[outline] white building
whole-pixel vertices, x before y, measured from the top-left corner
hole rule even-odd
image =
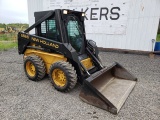
[[[30,25],[34,24],[34,12],[37,11],[41,11],[59,9],[70,9],[78,11],[82,11],[86,13],[86,18],[85,23],[87,38],[96,41],[98,47],[108,48],[121,49],[133,50],[144,51],[152,51],[153,43],[152,44],[152,39],[156,39],[157,32],[160,18],[160,0],[28,0],[29,22]]]

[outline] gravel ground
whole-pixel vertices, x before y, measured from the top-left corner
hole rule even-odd
[[[58,120],[108,120],[113,119],[117,120],[121,119],[128,120],[128,119],[135,120],[141,119],[150,120],[148,119],[156,120],[160,120],[160,56],[156,56],[155,59],[151,59],[147,56],[143,55],[127,54],[108,52],[101,52],[100,55],[102,58],[103,63],[107,66],[109,66],[115,61],[121,64],[137,77],[138,81],[133,91],[128,98],[124,105],[121,109],[118,115],[114,115],[104,110],[95,107],[85,103],[80,100],[78,96],[81,89],[81,85],[77,85],[74,90],[69,93],[62,93],[55,90],[52,85],[48,77],[44,78],[44,80],[37,82],[35,82],[28,80],[24,73],[22,56],[18,55],[16,48],[8,51],[0,51],[0,120],[7,120],[13,119],[20,120],[29,119],[31,120],[36,119],[49,120],[53,119]]]

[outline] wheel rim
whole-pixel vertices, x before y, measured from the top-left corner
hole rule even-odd
[[[26,70],[29,75],[29,76],[34,77],[36,73],[36,69],[33,63],[29,61],[26,63]]]
[[[52,78],[55,84],[60,87],[64,87],[65,86],[67,82],[65,73],[61,70],[59,69],[54,69],[53,73],[52,74]]]

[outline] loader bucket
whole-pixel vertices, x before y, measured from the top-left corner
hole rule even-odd
[[[111,66],[112,67],[107,68],[103,68],[103,69],[93,74],[85,80],[84,81],[82,89],[79,95],[80,99],[84,100],[83,101],[95,106],[106,110],[109,111],[114,114],[117,114],[129,95],[132,90],[136,84],[137,78],[136,78],[118,63],[116,63]]]

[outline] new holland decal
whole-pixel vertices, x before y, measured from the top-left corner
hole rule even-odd
[[[54,48],[59,48],[59,45],[45,40],[41,39],[31,36],[31,37],[30,41],[31,40],[35,42],[40,43],[45,45],[50,46]],[[21,33],[21,37],[24,38],[29,39],[29,36],[30,35],[22,34]]]

